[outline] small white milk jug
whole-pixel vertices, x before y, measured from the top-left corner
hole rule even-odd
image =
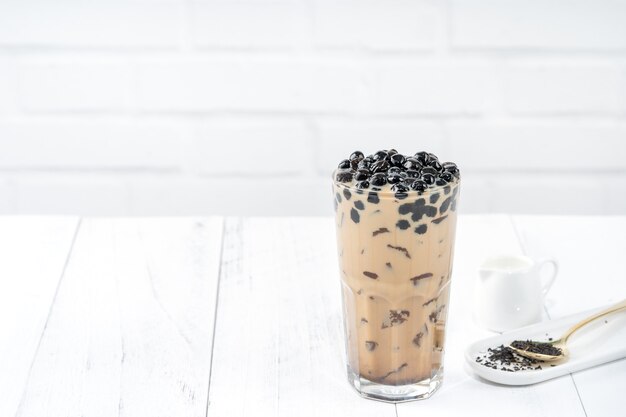
[[[474,294],[475,317],[478,323],[491,330],[500,332],[535,323],[541,320],[545,296],[554,282],[558,271],[558,263],[552,259],[547,259],[536,261],[526,256],[510,255],[500,255],[485,260],[479,269]],[[544,272],[546,265],[552,270]]]

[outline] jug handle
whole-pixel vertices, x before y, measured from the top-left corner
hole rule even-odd
[[[548,292],[554,283],[558,272],[558,264],[556,260],[551,258],[546,258],[548,259],[544,259],[537,261],[539,273],[542,279],[544,278],[541,272],[545,267],[547,265],[551,265],[553,270],[552,274],[548,278],[546,283],[542,285],[542,295],[545,296]]]

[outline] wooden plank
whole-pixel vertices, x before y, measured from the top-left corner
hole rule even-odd
[[[465,366],[463,353],[465,349],[471,342],[494,334],[477,326],[472,317],[473,289],[477,268],[486,257],[496,254],[510,253],[517,254],[523,252],[509,216],[460,216],[458,227],[451,295],[451,307],[447,334],[444,382],[440,390],[428,400],[397,405],[398,417],[418,415],[457,416],[461,414],[475,416],[505,414],[510,417],[536,415],[565,415],[573,417],[581,417],[585,415],[574,386],[570,378],[566,377],[556,379],[532,386],[512,387],[493,384],[473,376]]]
[[[556,258],[560,265],[560,273],[548,297],[546,306],[550,316],[555,318],[616,302],[626,297],[626,282],[623,271],[624,250],[626,246],[626,216],[514,216],[514,222],[528,254],[535,257],[551,256]],[[576,373],[572,376],[588,417],[598,417],[623,416],[626,408],[626,401],[623,395],[623,387],[626,383],[626,360],[621,360]]]
[[[220,285],[208,415],[217,417],[258,415],[287,416],[395,416],[394,405],[361,399],[347,382],[344,356],[339,277],[336,254],[334,223],[330,218],[272,219],[227,219]]]
[[[0,408],[0,416],[12,416],[16,413],[41,336],[65,265],[70,252],[79,219],[72,217],[0,217],[0,391],[1,395]]]
[[[97,219],[83,220],[54,306],[18,412],[17,416],[112,416],[117,415],[140,416],[204,416],[206,411],[215,305],[223,225],[220,218],[199,219]]]

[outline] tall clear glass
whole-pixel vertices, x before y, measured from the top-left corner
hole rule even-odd
[[[420,194],[413,190],[403,199],[398,199],[390,192],[355,189],[346,184],[333,181],[335,204],[337,241],[342,290],[348,378],[350,382],[362,396],[384,401],[397,402],[429,398],[442,383],[445,333],[457,218],[457,205],[460,181],[430,189]]]

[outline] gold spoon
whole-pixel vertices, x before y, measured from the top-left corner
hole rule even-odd
[[[534,344],[551,345],[555,348],[560,349],[560,354],[555,354],[537,353],[521,348],[517,348],[511,345],[508,346],[518,354],[528,358],[546,362],[550,362],[567,358],[569,354],[566,344],[570,336],[584,326],[602,317],[618,311],[626,310],[626,299],[618,303],[581,321],[574,325],[562,335],[559,339],[549,342],[545,342],[529,341],[531,345]]]

